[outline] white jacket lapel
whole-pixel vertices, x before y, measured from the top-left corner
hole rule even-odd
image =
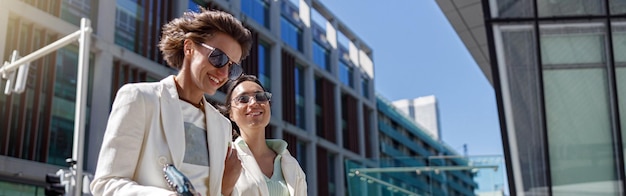
[[[161,119],[163,130],[167,144],[169,148],[174,165],[178,166],[178,165],[182,164],[185,148],[184,125],[182,112],[178,100],[178,95],[174,81],[173,76],[171,76],[161,80],[162,85],[160,103]]]
[[[249,148],[245,145],[238,145],[245,142],[240,136],[235,142],[236,145],[239,151],[238,152],[240,156],[241,162],[244,163],[243,166],[248,179],[252,179],[252,180],[257,186],[262,195],[269,195],[268,186],[267,188],[267,183],[264,177],[265,176],[259,167],[257,162]]]
[[[207,133],[207,141],[209,148],[209,163],[210,165],[209,170],[211,193],[218,196],[221,192],[215,192],[221,188],[222,178],[228,142],[231,138],[230,125],[223,115],[218,112],[215,108],[204,99],[203,100],[205,110]]]

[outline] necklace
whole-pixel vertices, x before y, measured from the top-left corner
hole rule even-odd
[[[194,103],[194,102],[180,96],[180,92],[179,94],[179,99],[184,101],[190,104],[199,109],[203,110],[204,108],[204,103],[202,99],[197,103]],[[178,91],[182,90],[182,88],[177,81],[176,77],[174,77],[174,80]]]
[[[203,109],[204,107],[203,101],[202,100],[196,104],[195,104],[191,101],[179,96],[179,99],[184,101],[190,104],[199,109]]]

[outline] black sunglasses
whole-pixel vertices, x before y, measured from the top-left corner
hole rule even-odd
[[[269,92],[257,92],[252,95],[241,95],[233,99],[233,101],[235,101],[240,104],[245,104],[249,103],[251,98],[254,98],[256,102],[263,103],[265,103],[271,100],[272,94]]]
[[[209,61],[214,67],[218,69],[230,64],[229,69],[229,76],[228,76],[230,80],[234,80],[238,78],[242,75],[243,71],[243,69],[241,65],[231,60],[230,59],[225,53],[218,48],[213,47],[205,44],[203,43],[195,42],[212,51],[208,54],[208,58]]]

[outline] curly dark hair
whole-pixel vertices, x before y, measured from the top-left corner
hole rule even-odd
[[[217,32],[222,32],[232,37],[241,45],[242,53],[241,60],[245,59],[248,55],[253,42],[251,33],[248,29],[244,27],[242,23],[232,15],[223,11],[209,10],[201,8],[201,12],[185,12],[181,17],[174,19],[163,26],[161,39],[158,46],[162,53],[164,59],[170,67],[181,69],[184,57],[184,39],[190,39],[196,42],[203,42],[212,37]]]
[[[259,81],[257,77],[253,75],[252,75],[245,74],[238,78],[239,79],[229,81],[226,85],[227,86],[226,97],[223,105],[217,105],[217,109],[227,118],[230,119],[231,105],[232,107],[231,103],[233,98],[233,91],[237,86],[243,82],[248,81],[254,82],[260,86],[263,90],[263,91],[267,91],[260,81]],[[240,130],[238,126],[235,122],[231,120],[231,122],[233,130],[233,141],[237,136],[238,138]]]

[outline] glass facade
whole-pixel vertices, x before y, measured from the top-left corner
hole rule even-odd
[[[160,38],[162,25],[166,23],[172,18],[173,1],[155,0],[135,1],[137,0],[116,0],[115,27],[115,44],[134,52],[156,62],[163,64],[163,60],[157,46]],[[190,2],[189,6],[195,6],[195,3]],[[191,10],[198,10],[196,8]]]
[[[302,51],[302,30],[296,25],[283,16],[281,18],[281,38],[286,44],[299,51]]]
[[[271,91],[271,64],[270,47],[267,43],[260,41],[258,47],[258,71],[259,69],[258,78],[259,80],[268,91]]]
[[[382,97],[376,96],[378,124],[377,128],[380,147],[380,158],[371,160],[381,164],[376,166],[368,166],[364,164],[359,164],[354,161],[345,160],[349,186],[350,195],[409,195],[413,194],[426,195],[477,195],[473,192],[479,188],[474,179],[476,173],[471,170],[482,171],[487,169],[469,168],[474,165],[497,166],[502,162],[501,157],[499,163],[474,161],[467,157],[460,156],[453,150],[435,139],[391,103]],[[498,173],[494,172],[487,177],[492,179],[499,178],[501,183],[503,179],[503,170]],[[439,167],[448,170],[436,172],[419,169],[430,168]],[[352,169],[367,168],[374,170],[369,173],[365,171],[358,173]],[[358,194],[367,189],[371,194]],[[494,187],[485,187],[489,189]]]
[[[322,107],[322,97],[321,93],[322,89],[321,90],[322,84],[322,80],[320,77],[316,76],[315,78],[314,87],[315,107],[314,105],[315,111],[315,119],[316,135],[321,136],[323,133],[323,128]]]
[[[189,10],[195,12],[200,12],[200,8],[198,2],[197,4],[195,0],[188,0],[188,6],[187,10]]]
[[[566,187],[573,184],[601,182],[606,183],[605,190],[617,195],[618,187],[613,182],[617,181],[615,161],[611,148],[613,148],[609,101],[608,82],[606,67],[606,36],[605,27],[600,23],[588,23],[580,26],[575,24],[540,25],[543,84],[550,160],[550,166],[553,194],[558,195],[566,195],[577,189]]]
[[[618,20],[612,23],[613,45],[615,66],[615,70],[618,99],[618,104],[620,116],[619,121],[623,131],[626,126],[626,101],[624,101],[626,98],[626,20]],[[626,135],[622,131],[622,145],[624,153],[626,153],[626,148],[623,144],[626,143]],[[624,2],[623,6],[626,6],[626,2]],[[626,155],[624,155],[625,159],[626,164]]]
[[[45,195],[45,191],[44,187],[14,183],[2,181],[0,181],[0,195],[5,196],[20,196],[22,195],[27,196],[25,195],[32,196],[43,196]]]
[[[60,18],[77,26],[80,26],[80,21],[83,17],[91,19],[91,24],[96,30],[97,18],[97,8],[98,0],[63,0],[62,3],[60,15]]]
[[[295,125],[303,129],[306,129],[306,124],[305,113],[306,115],[305,107],[304,90],[305,92],[304,85],[304,70],[302,66],[297,65],[295,69],[294,69],[295,97],[296,117],[296,121]]]
[[[78,46],[71,45],[60,49],[56,52],[45,56],[31,63],[25,93],[8,95],[0,94],[0,111],[3,117],[0,121],[0,155],[62,166],[66,165],[65,159],[70,157],[73,143],[74,125],[78,56]],[[23,23],[16,19],[10,19],[8,29],[13,29],[7,32],[7,40],[11,40],[3,47],[18,50],[21,55],[26,55],[45,46],[57,40],[58,36],[35,25]],[[69,2],[64,2],[60,8],[67,10],[78,9],[74,7],[67,7]],[[91,72],[88,77],[88,86],[93,83],[93,75]],[[93,70],[93,61],[90,61],[90,70]],[[0,85],[4,86],[7,82],[3,80]],[[87,101],[91,101],[91,96],[87,95]],[[87,104],[87,111],[91,107]],[[89,119],[89,112],[85,118]]]
[[[301,140],[297,140],[296,144],[296,148],[295,157],[298,161],[300,165],[300,166],[304,171],[306,175],[307,172],[307,153],[306,142],[305,142]]]
[[[313,43],[313,60],[321,69],[325,70],[330,71],[330,66],[329,62],[330,60],[329,56],[330,56],[329,50],[324,47],[320,44],[315,41]]]
[[[492,40],[496,59],[492,64],[501,88],[495,88],[500,97],[506,135],[504,145],[508,145],[511,163],[509,172],[512,194],[533,195],[566,195],[579,194],[584,190],[585,195],[623,195],[624,183],[624,151],[623,144],[626,139],[624,130],[626,111],[624,107],[626,94],[624,69],[626,64],[626,30],[623,19],[612,15],[622,13],[626,1],[574,0],[536,0],[537,6],[533,6],[533,1],[492,1],[489,6],[496,7],[498,11],[490,13],[499,21],[486,23],[494,32],[486,37]],[[537,7],[535,19],[533,7]],[[608,10],[605,3],[609,2]]]
[[[569,16],[592,15],[596,15],[605,14],[604,10],[605,10],[604,0],[537,0],[538,13],[540,17],[563,16]]]
[[[144,9],[139,5],[137,1],[127,0],[116,0],[117,4],[116,9],[116,19],[115,24],[116,28],[115,35],[115,43],[129,50],[134,51],[139,48],[143,46],[138,38],[142,36],[141,33],[147,33],[138,30],[137,24],[143,22],[144,16]]]
[[[339,78],[341,82],[345,85],[353,88],[354,87],[354,83],[352,75],[353,75],[353,70],[352,66],[349,65],[343,61],[340,60],[339,63]]]
[[[241,6],[242,12],[255,21],[263,26],[267,28],[269,28],[270,23],[269,22],[269,5],[268,0],[241,0]]]
[[[362,77],[361,80],[361,95],[364,97],[369,98],[370,95],[369,94],[370,90],[369,92],[369,86],[370,80],[368,78],[364,77]]]

